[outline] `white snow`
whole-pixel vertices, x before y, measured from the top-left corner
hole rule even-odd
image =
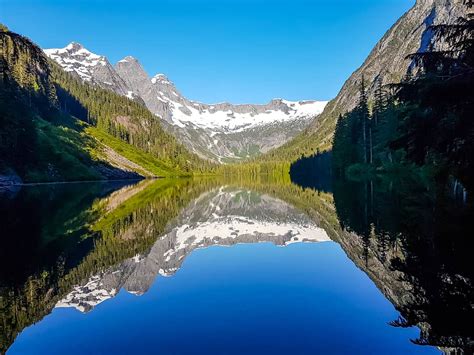
[[[127,63],[131,61],[134,61],[135,59],[135,58],[131,56],[127,56],[121,60],[118,61],[118,63]]]
[[[194,245],[206,245],[206,240],[216,238],[215,244],[218,244],[218,239],[234,239],[240,235],[263,235],[276,236],[291,235],[291,240],[285,243],[285,245],[300,242],[322,242],[331,241],[324,229],[311,225],[301,225],[294,223],[275,223],[250,219],[242,216],[230,216],[220,217],[214,214],[212,221],[202,223],[198,226],[182,225],[176,231],[176,247],[172,252]],[[265,242],[265,237],[261,239]]]
[[[216,204],[211,206],[215,210],[207,221],[202,221],[197,224],[184,224],[174,229],[175,237],[174,247],[165,253],[166,261],[170,261],[173,256],[181,250],[188,249],[204,248],[213,245],[223,245],[222,241],[234,240],[241,236],[252,236],[257,237],[262,242],[274,241],[281,237],[285,240],[283,247],[294,243],[311,242],[326,242],[331,240],[325,230],[312,223],[301,223],[289,221],[274,221],[260,220],[238,215],[219,215],[220,210]]]
[[[50,58],[57,62],[65,71],[72,72],[76,72],[83,81],[91,81],[93,77],[92,73],[94,68],[98,66],[105,66],[107,63],[105,57],[92,53],[80,45],[71,43],[69,45],[63,48],[44,49],[45,54]]]
[[[229,201],[234,201],[239,193],[245,192],[250,195],[251,191],[241,190],[228,190],[223,185],[207,204],[210,210],[205,220],[183,223],[172,230],[168,235],[173,235],[174,242],[172,247],[164,255],[169,262],[173,256],[181,250],[188,251],[214,245],[232,245],[246,239],[241,237],[252,236],[251,240],[257,240],[261,242],[274,242],[283,247],[294,243],[315,242],[327,242],[331,240],[325,230],[306,217],[298,215],[285,218],[277,218],[245,216],[236,211],[243,208],[239,202],[235,201],[235,207],[223,210],[219,205],[228,206]],[[267,201],[261,206],[274,206],[276,211],[285,211],[286,206],[292,207],[281,201],[261,194],[262,201]],[[199,199],[205,201],[211,192],[203,195],[195,202],[199,206]],[[238,213],[228,213],[233,210]],[[271,208],[268,213],[272,216]]]
[[[102,284],[100,275],[93,275],[85,285],[81,285],[74,287],[75,288],[54,306],[58,308],[67,308],[71,307],[75,308],[81,312],[86,312],[88,308],[92,308],[108,299],[112,298],[116,295],[117,291],[116,289],[108,290],[101,288]]]
[[[157,74],[151,80],[152,85],[157,85],[156,91],[156,100],[163,102],[166,119],[171,123],[180,128],[203,129],[211,138],[219,134],[230,134],[274,124],[304,120],[309,121],[321,113],[327,105],[327,101],[289,101],[281,99],[273,100],[275,104],[263,105],[232,105],[225,103],[214,103],[209,105],[187,99],[180,95],[171,81],[163,74]],[[77,43],[72,43],[64,48],[47,49],[43,50],[48,56],[60,64],[66,72],[75,72],[82,80],[90,82],[97,79],[95,74],[98,67],[108,65],[106,58],[89,51]],[[136,60],[132,57],[128,56],[118,62],[127,62]],[[132,99],[137,95],[128,90],[125,96]],[[214,144],[209,146],[211,150],[216,145],[214,140]]]
[[[246,113],[242,113],[236,112],[230,109],[226,111],[219,110],[215,110],[215,106],[201,105],[206,108],[201,110],[188,104],[185,108],[192,113],[188,114],[182,110],[183,106],[181,103],[167,97],[161,92],[158,100],[168,103],[171,113],[171,119],[176,126],[184,127],[188,124],[192,124],[200,128],[225,133],[231,133],[240,132],[260,126],[281,122],[285,122],[302,119],[307,119],[314,118],[322,112],[327,104],[327,101],[304,101],[294,102],[282,100],[282,103],[288,107],[288,114],[281,110],[268,110],[262,113],[256,113],[252,112]]]
[[[159,81],[162,84],[169,85],[173,85],[173,83],[167,79],[167,77],[163,74],[159,73],[161,74],[156,74],[151,80],[152,83],[155,84]]]

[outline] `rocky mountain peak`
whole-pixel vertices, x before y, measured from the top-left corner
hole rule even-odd
[[[304,134],[312,136],[299,140],[303,142],[312,141],[315,145],[313,152],[317,149],[324,150],[331,147],[334,132],[338,116],[352,110],[357,105],[359,85],[363,77],[365,81],[369,99],[373,98],[378,80],[384,85],[398,83],[405,76],[412,64],[408,56],[417,52],[424,51],[427,47],[432,45],[437,48],[443,44],[433,42],[432,31],[428,28],[432,25],[452,23],[465,14],[467,10],[462,0],[417,0],[415,5],[400,18],[387,32],[375,46],[365,61],[351,76],[345,83],[335,99],[330,103],[322,114],[315,120]],[[299,147],[294,150],[296,157],[299,150]]]
[[[148,75],[145,71],[140,62],[135,58],[131,56],[127,56],[115,63],[115,69],[120,76],[126,81],[133,78],[131,77],[138,77],[143,80],[145,77],[148,82],[149,80]]]
[[[178,90],[173,82],[165,75],[160,73],[150,78],[136,58],[128,56],[118,61],[113,68],[106,58],[90,52],[81,45],[73,42],[64,49],[44,50],[48,55],[62,66],[66,71],[75,72],[81,79],[111,90],[145,104],[150,111],[162,119],[163,126],[193,152],[204,158],[222,162],[250,157],[277,147],[283,144],[306,128],[314,117],[322,112],[326,102],[308,101],[292,102],[281,99],[275,99],[264,105],[245,104],[235,105],[229,103],[207,104],[187,99]]]
[[[131,63],[129,62],[135,63],[133,62],[138,63],[138,61],[135,57],[131,56],[128,56],[124,57],[121,61],[120,59],[119,64],[120,62],[125,63]]]
[[[83,45],[77,42],[72,42],[66,46],[65,49],[69,51],[73,51],[74,52],[79,50],[84,49]]]
[[[71,57],[73,57],[88,63],[90,65],[105,65],[109,62],[105,56],[95,54],[87,49],[81,44],[77,42],[72,42],[65,47],[61,49],[56,49],[55,52],[58,55],[65,55],[66,53]],[[49,53],[45,51],[47,54]]]
[[[116,72],[105,56],[96,54],[86,49],[82,44],[76,42],[72,42],[63,48],[44,49],[44,51],[47,56],[57,62],[65,71],[73,73],[83,80],[115,92],[121,95],[126,95],[130,97],[130,91],[125,83]]]
[[[161,73],[157,74],[151,79],[151,81],[154,84],[158,84],[174,86],[173,82],[170,81],[167,76]]]

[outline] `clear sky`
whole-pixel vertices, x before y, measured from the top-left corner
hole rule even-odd
[[[399,17],[413,5],[416,0],[158,0],[0,0],[0,20],[12,30],[27,36],[44,48],[63,47],[72,41],[79,42],[93,52],[107,56],[112,63],[129,54],[139,59],[149,74],[165,73],[188,98],[205,102],[263,103],[278,97],[292,100],[309,99],[325,100],[333,98],[349,75],[361,64],[375,44]]]

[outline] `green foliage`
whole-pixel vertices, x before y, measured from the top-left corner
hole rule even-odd
[[[24,182],[66,181],[96,180],[101,178],[100,174],[91,167],[91,160],[86,149],[87,146],[94,146],[94,142],[85,137],[75,130],[64,126],[56,126],[39,118],[34,121],[37,138],[35,150],[35,160],[30,164],[28,169],[24,175]]]
[[[283,145],[251,160],[257,162],[294,162],[304,157],[308,157],[317,154],[331,150],[332,146],[332,140],[338,115],[340,114],[335,100],[329,102],[323,113],[318,117],[317,121],[313,123],[313,126],[307,129],[297,136]]]
[[[392,301],[401,313],[401,317],[390,324],[399,327],[421,326],[420,338],[413,341],[419,344],[450,348],[452,352],[458,347],[472,353],[472,341],[470,327],[473,311],[471,304],[472,286],[472,240],[466,233],[471,227],[474,209],[470,206],[463,206],[448,196],[444,185],[439,186],[422,174],[422,170],[404,169],[372,179],[356,182],[336,178],[333,185],[336,211],[343,230],[338,241],[358,266],[371,277],[380,289],[389,288]]]
[[[55,96],[54,86],[48,80],[49,70],[44,56],[39,48],[32,46],[27,39],[11,32],[0,31],[0,147],[0,171],[12,166],[21,173],[25,173],[25,167],[35,161],[35,150],[37,139],[35,126],[33,121],[37,115],[51,115],[51,106],[55,106],[55,101],[49,99]]]
[[[180,176],[189,175],[189,172],[186,173],[169,166],[152,154],[144,152],[134,146],[125,143],[121,140],[95,127],[90,126],[86,126],[84,132],[86,135],[94,138],[105,146],[111,148],[125,158],[140,166],[134,169],[143,176],[155,176],[159,177],[174,176]],[[92,155],[105,160],[107,159],[103,152],[104,147],[98,146],[94,146],[91,152]]]
[[[62,70],[57,64],[50,62],[52,70],[52,77],[57,89],[60,107],[64,111],[78,118],[104,132],[152,156],[157,160],[162,161],[162,165],[183,173],[191,174],[193,172],[201,173],[210,169],[213,165],[190,153],[170,134],[164,131],[160,124],[159,119],[140,103],[114,93],[108,90],[87,84],[72,75]]]
[[[158,118],[149,112],[142,104],[103,89],[86,84],[48,60],[40,49],[25,37],[1,29],[0,34],[0,113],[0,172],[14,170],[26,181],[50,181],[102,179],[119,174],[116,168],[109,166],[123,160],[129,160],[125,167],[144,176],[172,176],[210,173],[214,169],[214,165],[190,153],[169,134],[162,129]],[[109,153],[112,148],[115,155],[124,155],[111,162]],[[78,124],[76,119],[82,120],[85,124]]]
[[[360,164],[354,164],[348,167],[346,171],[346,174],[349,179],[354,180],[362,180],[362,181],[371,179],[375,176],[375,172],[373,167],[369,164],[362,164],[358,163]]]
[[[289,162],[244,162],[239,164],[222,165],[216,168],[214,171],[216,174],[221,175],[225,177],[230,177],[232,176],[250,178],[257,178],[261,176],[267,176],[277,178],[289,178],[290,164]]]

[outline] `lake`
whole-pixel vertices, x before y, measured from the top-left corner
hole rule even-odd
[[[436,354],[458,350],[472,351],[472,275],[470,229],[473,209],[439,198],[439,194],[408,179],[355,182],[307,177],[303,185],[298,178],[290,179],[169,179],[126,182],[61,184],[27,186],[3,194],[0,199],[2,249],[0,254],[0,352],[11,354],[81,354],[128,353],[193,354],[324,354]]]

